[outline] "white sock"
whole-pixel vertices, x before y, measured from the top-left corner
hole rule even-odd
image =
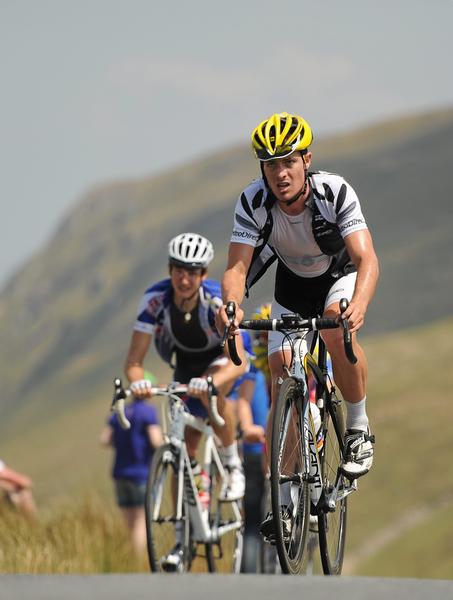
[[[228,447],[224,446],[218,450],[222,459],[222,464],[230,466],[240,466],[242,463],[238,453],[238,446],[236,441]]]
[[[360,402],[353,403],[346,401],[345,402],[347,408],[346,429],[354,429],[363,431],[367,432],[369,421],[366,412],[366,395]]]

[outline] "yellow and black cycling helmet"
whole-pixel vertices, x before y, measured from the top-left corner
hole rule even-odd
[[[266,161],[284,157],[289,155],[296,151],[306,152],[313,139],[312,131],[309,124],[300,116],[284,112],[274,114],[260,123],[253,131],[251,136],[253,148],[258,159],[262,161]]]

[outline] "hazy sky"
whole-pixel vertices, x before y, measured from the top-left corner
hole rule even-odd
[[[0,238],[0,283],[42,245],[64,214],[92,185],[107,180],[134,177],[156,172],[226,145],[248,140],[252,128],[267,115],[285,110],[302,114],[311,124],[317,135],[357,126],[368,121],[453,103],[452,55],[453,0],[274,0],[185,1],[123,0],[0,0],[0,141],[2,234]]]

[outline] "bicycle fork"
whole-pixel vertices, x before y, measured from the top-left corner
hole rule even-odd
[[[349,481],[337,469],[335,484],[327,489],[323,484],[323,479],[320,453],[317,447],[317,440],[313,418],[310,409],[310,403],[306,402],[304,413],[305,453],[307,463],[305,472],[309,474],[306,478],[309,484],[311,504],[317,509],[321,504],[327,508],[329,512],[335,511],[336,504],[358,489],[357,484],[357,480]]]

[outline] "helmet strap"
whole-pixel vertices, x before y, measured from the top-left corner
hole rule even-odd
[[[298,199],[306,193],[308,186],[308,178],[307,180],[308,169],[304,167],[305,176],[305,180],[304,184],[302,188],[294,197],[289,200],[285,201],[281,200],[279,201],[283,203],[287,206],[290,206],[295,203]]]

